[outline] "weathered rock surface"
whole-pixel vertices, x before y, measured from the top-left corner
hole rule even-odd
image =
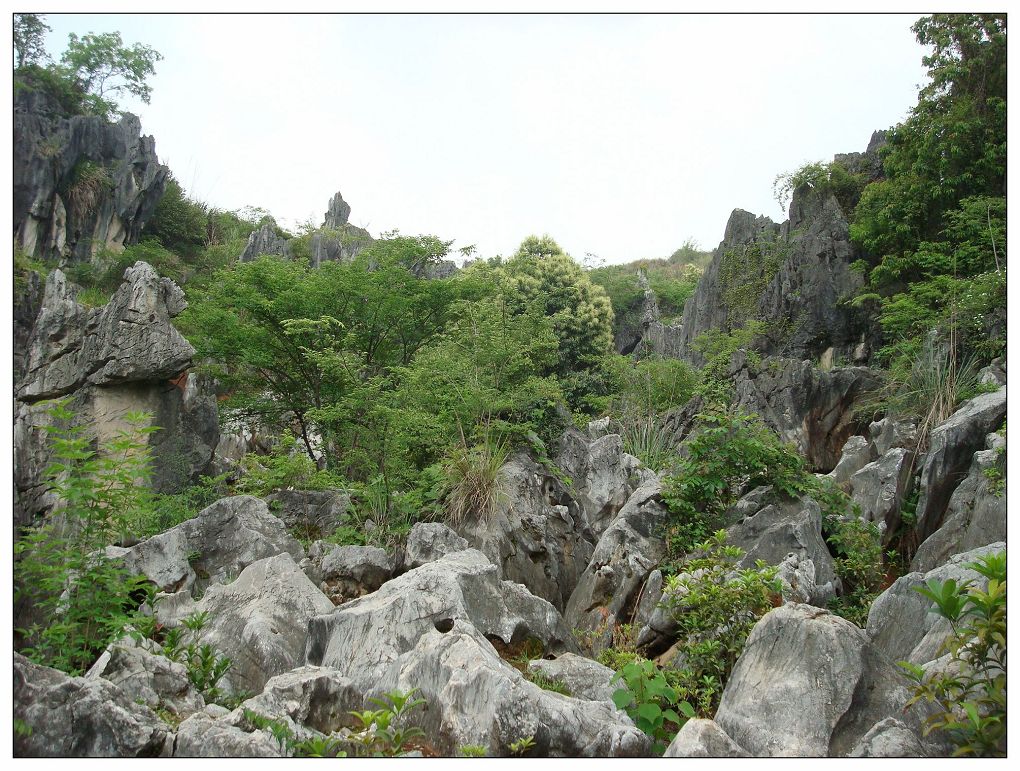
[[[198,634],[199,644],[211,644],[220,654],[229,657],[234,663],[221,682],[228,692],[260,692],[271,677],[303,665],[309,620],[333,609],[332,603],[311,583],[288,552],[277,556],[265,558],[248,565],[232,583],[211,585],[200,600],[194,601],[183,592],[165,597],[157,606],[157,616],[163,624],[174,625],[193,613],[208,613],[208,622]]]
[[[889,758],[915,758],[928,756],[930,750],[923,745],[915,733],[900,721],[890,717],[878,723],[863,737],[849,754],[848,757]]]
[[[455,527],[460,535],[489,559],[498,569],[502,578],[523,584],[534,594],[549,601],[559,610],[565,606],[592,554],[595,539],[586,524],[584,512],[562,481],[522,451],[513,455],[501,470],[505,486],[505,495],[490,519],[469,521]]]
[[[874,444],[863,436],[852,436],[847,439],[842,448],[839,460],[831,472],[827,475],[839,486],[845,490],[852,476],[868,464],[877,459]]]
[[[877,523],[882,536],[883,545],[888,545],[897,531],[900,521],[900,513],[903,503],[909,495],[912,487],[913,453],[902,448],[893,448],[876,461],[868,464],[855,473],[850,479],[849,486],[852,501],[860,506],[861,515],[864,520]]]
[[[549,679],[563,684],[573,698],[595,701],[612,701],[613,692],[622,685],[612,682],[615,675],[614,670],[588,658],[571,653],[564,653],[554,659],[537,659],[529,662],[528,667],[531,672],[540,674]]]
[[[985,472],[989,469],[998,467],[999,459],[997,451],[992,449],[975,452],[967,477],[958,486],[950,499],[942,526],[920,545],[911,563],[911,571],[927,572],[946,562],[952,554],[969,550],[992,543],[1006,541],[1007,518],[1005,480],[1001,490],[995,492],[994,485]],[[1001,469],[1004,478],[1006,469],[1003,462]]]
[[[933,602],[914,590],[932,580],[944,581],[953,579],[960,583],[969,579],[982,586],[986,580],[977,572],[965,567],[967,563],[976,561],[979,557],[1005,549],[1005,544],[1001,542],[984,546],[953,556],[944,564],[925,573],[913,572],[899,578],[873,602],[868,617],[867,632],[874,645],[893,661],[907,660],[920,666],[942,655],[941,646],[951,631],[948,621],[932,612]]]
[[[351,207],[344,200],[341,193],[339,191],[330,199],[324,221],[323,227],[331,229],[337,229],[348,224]]]
[[[162,380],[176,376],[190,365],[195,350],[173,326],[170,320],[186,308],[183,291],[169,279],[161,279],[147,263],[139,262],[125,271],[124,281],[106,306],[89,309],[76,303],[77,288],[58,269],[49,273],[41,309],[30,340],[25,379],[16,393],[22,401],[34,401],[65,395],[87,384],[107,386],[128,382]]]
[[[942,523],[950,497],[958,484],[965,477],[975,452],[984,448],[987,435],[999,429],[1006,414],[1006,387],[993,392],[982,394],[966,402],[946,421],[932,430],[929,439],[929,449],[922,467],[919,499],[917,507],[917,530],[922,540],[927,539]]]
[[[283,757],[282,748],[269,731],[260,730],[249,732],[203,713],[197,713],[184,720],[178,728],[174,741],[173,758],[266,758]]]
[[[888,453],[892,449],[897,447],[911,449],[915,446],[917,429],[915,421],[909,420],[895,420],[891,418],[884,418],[869,425],[869,433],[874,452],[873,460]]]
[[[68,676],[57,670],[37,665],[15,652],[13,682],[14,718],[21,721],[28,731],[14,732],[14,753],[16,757],[157,757],[163,754],[169,734],[168,726],[147,706],[136,704],[130,696],[109,681]]]
[[[289,489],[276,491],[264,497],[271,511],[284,522],[287,528],[314,538],[321,538],[331,534],[342,521],[351,507],[350,496],[339,490],[328,490],[318,491]]]
[[[918,705],[903,711],[911,693],[908,680],[869,641],[867,635],[852,623],[810,605],[787,604],[766,614],[751,632],[726,686],[715,719],[721,729],[738,745],[756,757],[813,757],[848,755],[874,725],[892,716],[900,720],[919,737],[925,714]]]
[[[787,564],[786,576],[795,597],[797,593],[807,594],[810,603],[823,607],[836,593],[840,586],[833,561],[822,535],[822,515],[818,504],[810,497],[801,499],[770,502],[743,517],[740,521],[728,528],[728,543],[744,550],[745,554],[739,563],[740,567],[753,567],[758,559],[772,565]]]
[[[627,614],[638,599],[637,594],[649,575],[666,554],[661,534],[669,515],[661,502],[661,486],[657,479],[637,489],[602,535],[564,611],[564,618],[570,628],[593,631],[603,628],[608,634],[615,623],[630,622]]]
[[[265,501],[249,496],[235,496],[219,500],[202,511],[194,518],[128,549],[110,548],[107,553],[121,558],[129,570],[138,575],[144,575],[162,591],[170,593],[205,588],[209,583],[220,584],[231,581],[253,562],[287,552],[296,562],[304,557],[303,548],[287,531],[283,522],[271,514]]]
[[[570,757],[632,757],[650,754],[650,740],[620,711],[610,704],[576,699],[539,688],[499,658],[492,646],[471,624],[457,619],[447,633],[432,628],[394,665],[383,681],[403,690],[418,687],[429,708],[411,715],[443,754],[451,754],[462,744],[484,745],[491,756],[509,755],[509,743],[533,736],[535,756]]]
[[[284,257],[290,257],[290,248],[287,240],[278,234],[276,223],[270,219],[264,223],[250,234],[246,245],[238,259],[238,263],[251,262],[263,255],[274,255]]]
[[[495,567],[478,550],[470,549],[449,554],[440,560],[428,563],[387,582],[376,592],[320,613],[309,625],[306,663],[333,668],[365,687],[372,687],[399,656],[412,648],[423,634],[433,629],[447,629],[458,619],[469,621],[482,634],[497,637],[507,644],[531,638],[538,639],[549,653],[575,649],[570,630],[552,605],[528,592],[522,585],[500,580]]]
[[[109,123],[99,116],[64,116],[56,103],[41,90],[17,88],[14,101],[13,220],[16,245],[35,258],[62,262],[87,262],[102,248],[117,250],[137,242],[145,223],[149,220],[163,194],[170,170],[157,159],[153,137],[141,135],[141,122],[136,116],[124,113],[118,123]]]
[[[393,576],[396,558],[381,548],[369,546],[339,545],[316,541],[309,550],[309,558],[315,566],[322,590],[336,604],[374,592]]]
[[[664,753],[664,757],[730,758],[749,757],[748,753],[733,742],[714,720],[695,718],[686,722]]]
[[[469,548],[468,542],[447,526],[440,523],[420,522],[413,525],[405,544],[403,555],[403,569],[409,570],[440,559],[449,554]]]
[[[639,459],[624,452],[622,438],[616,434],[610,434],[591,441],[580,430],[569,428],[560,439],[560,450],[555,461],[561,469],[572,481],[571,491],[575,500],[579,503],[594,536],[599,538],[641,481],[648,481],[653,475],[646,470],[642,473]]]
[[[853,407],[862,396],[877,386],[879,382],[875,373],[866,367],[850,367],[825,371],[813,367],[810,362],[771,357],[764,360],[759,367],[746,366],[737,371],[734,380],[737,403],[747,411],[757,413],[785,441],[793,443],[815,471],[826,473],[837,465],[845,442],[861,428],[852,417]]]
[[[139,643],[128,636],[110,645],[86,674],[87,678],[102,678],[118,686],[128,698],[137,703],[143,703],[154,710],[161,707],[180,717],[184,717],[204,710],[206,705],[201,695],[190,680],[185,666],[159,654],[157,646],[149,640]]]

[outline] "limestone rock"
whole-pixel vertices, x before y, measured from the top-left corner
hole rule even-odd
[[[621,684],[612,682],[616,673],[611,669],[588,658],[571,653],[564,653],[554,659],[537,659],[529,662],[528,667],[531,672],[538,673],[549,679],[563,684],[573,698],[594,701],[612,701],[613,694]]]
[[[203,713],[198,713],[183,721],[178,728],[174,746],[173,757],[178,758],[268,758],[283,757],[282,748],[269,731],[259,731],[247,732],[220,719],[215,719]]]
[[[1006,415],[1006,388],[1002,387],[997,392],[981,394],[966,402],[946,421],[932,430],[929,440],[929,449],[922,468],[919,499],[917,507],[917,529],[922,540],[928,538],[941,524],[951,495],[971,464],[974,453],[984,447],[986,436],[999,428]]]
[[[403,565],[405,569],[413,569],[430,562],[441,559],[449,554],[469,548],[468,542],[447,526],[440,523],[426,522],[418,522],[413,525],[405,543],[403,558]]]
[[[142,136],[139,117],[126,113],[114,124],[99,116],[66,115],[44,88],[16,88],[14,103],[13,218],[15,242],[30,256],[63,264],[88,262],[103,248],[115,251],[139,241],[142,229],[153,214],[165,188],[170,170],[158,161],[152,136]]]
[[[748,753],[733,742],[714,720],[695,718],[686,722],[664,753],[664,757],[730,758],[748,757]]]
[[[300,562],[304,555],[301,545],[288,534],[282,521],[272,515],[264,501],[250,496],[236,496],[221,499],[200,512],[198,516],[128,549],[109,549],[110,556],[119,556],[133,573],[145,576],[164,592],[191,591],[196,588],[203,588],[210,583],[219,584],[233,580],[248,566],[261,559],[285,553]]]
[[[393,576],[395,565],[394,557],[381,548],[371,546],[339,545],[316,541],[309,551],[309,557],[316,566],[323,591],[337,604],[375,591]]]
[[[222,655],[229,657],[233,664],[222,682],[228,692],[260,692],[269,678],[303,665],[309,619],[333,610],[333,604],[305,577],[289,553],[277,555],[249,564],[232,583],[211,585],[197,603],[182,593],[167,598],[156,606],[157,616],[162,623],[172,625],[195,613],[208,613],[208,622],[198,635],[198,644],[210,644]]]
[[[616,434],[607,435],[593,441],[589,440],[579,430],[570,428],[564,433],[560,441],[560,450],[555,462],[572,481],[571,492],[581,507],[594,536],[600,536],[637,487],[640,463],[638,459],[624,452],[622,438]]]
[[[909,420],[898,421],[888,417],[870,424],[869,431],[875,455],[872,460],[884,455],[894,448],[898,447],[913,449],[916,441],[916,422]]]
[[[523,584],[534,594],[549,601],[558,609],[563,609],[591,556],[595,540],[586,524],[582,507],[573,499],[565,483],[522,451],[513,455],[501,470],[505,486],[505,495],[499,502],[493,516],[486,520],[474,520],[455,526],[456,531],[496,566],[502,578]]]
[[[338,229],[347,224],[351,210],[351,206],[344,201],[340,192],[337,192],[329,201],[328,208],[326,213],[323,227],[331,229]]]
[[[661,502],[661,485],[655,479],[636,490],[600,538],[588,564],[566,606],[564,616],[570,628],[586,630],[611,629],[616,622],[630,622],[619,616],[630,604],[649,575],[666,554],[661,534],[669,515]]]
[[[14,753],[16,757],[157,757],[162,754],[169,735],[168,727],[148,706],[136,704],[125,692],[109,681],[68,676],[58,670],[37,665],[15,652],[13,682],[14,718],[27,726],[28,732],[14,732]]]
[[[411,714],[443,754],[450,754],[463,744],[481,744],[493,756],[507,755],[509,743],[533,736],[535,756],[568,757],[638,757],[650,753],[650,741],[625,715],[610,704],[576,699],[539,688],[499,658],[492,646],[471,624],[457,619],[447,633],[432,628],[395,664],[383,681],[405,691],[416,686],[429,709]]]
[[[840,458],[835,467],[828,475],[839,486],[844,489],[853,475],[877,458],[874,444],[863,436],[852,436],[844,443],[841,453]]]
[[[284,257],[290,257],[290,248],[287,240],[278,234],[276,223],[271,218],[250,234],[245,247],[238,259],[239,263],[251,262],[264,255],[273,255]]]
[[[744,550],[745,554],[739,565],[743,567],[752,567],[759,558],[772,565],[780,565],[793,553],[798,564],[790,569],[805,571],[810,561],[814,576],[800,586],[801,590],[811,588],[810,602],[823,607],[836,593],[840,585],[832,558],[822,536],[821,510],[813,499],[806,497],[798,500],[787,499],[767,504],[728,528],[728,543]]]
[[[1005,544],[1001,542],[980,547],[954,556],[940,566],[925,573],[913,572],[899,578],[873,602],[868,617],[867,632],[876,647],[893,661],[905,660],[922,665],[942,655],[941,646],[951,631],[948,622],[932,611],[933,603],[913,589],[933,580],[943,581],[954,579],[958,584],[970,579],[980,585],[986,583],[981,575],[964,566],[982,556],[1005,549]]]
[[[991,481],[984,473],[998,464],[998,453],[992,449],[975,452],[969,473],[952,494],[942,526],[920,545],[911,563],[911,571],[927,572],[946,562],[952,554],[973,549],[991,543],[1006,541],[1007,514],[1005,490],[994,492]]]
[[[859,742],[847,757],[890,758],[915,758],[928,756],[928,751],[921,743],[915,733],[911,731],[900,721],[890,717],[877,723]]]
[[[893,448],[876,461],[868,464],[855,473],[849,483],[852,501],[860,506],[863,520],[877,523],[883,535],[883,545],[888,545],[898,529],[902,504],[910,494],[913,466],[913,452],[901,448]]]
[[[918,706],[903,710],[911,694],[908,680],[870,644],[866,634],[852,623],[809,605],[787,604],[766,614],[753,629],[725,687],[715,719],[721,729],[738,745],[756,757],[809,757],[842,756],[848,754],[875,724],[891,716],[901,720],[919,737],[925,714]]]
[[[307,535],[311,538],[321,538],[331,534],[342,521],[351,507],[350,496],[339,490],[326,490],[320,491],[287,489],[276,491],[264,497],[271,511],[284,522],[288,529]]]
[[[85,676],[89,678],[101,678],[115,684],[133,701],[143,703],[153,709],[161,707],[181,717],[203,711],[206,706],[202,696],[192,683],[183,664],[172,661],[158,652],[157,646],[150,641],[137,642],[129,636],[121,641],[111,644]]]
[[[551,604],[531,594],[519,584],[499,580],[495,567],[478,550],[471,549],[446,555],[440,560],[428,563],[387,582],[376,592],[320,613],[309,623],[306,662],[313,665],[330,667],[368,687],[374,686],[392,662],[412,648],[423,634],[434,629],[447,629],[457,618],[469,621],[483,634],[498,637],[505,643],[532,638],[539,640],[547,651],[573,650],[574,646],[570,631]]]

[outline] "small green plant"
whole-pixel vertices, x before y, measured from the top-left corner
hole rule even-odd
[[[82,160],[77,163],[72,171],[71,178],[67,188],[67,197],[72,209],[80,216],[84,216],[94,211],[104,192],[112,189],[113,183],[108,170],[103,166],[88,160]]]
[[[292,751],[295,745],[294,732],[283,718],[271,719],[248,708],[242,710],[242,716],[254,730],[267,731],[273,735],[281,750],[285,755]]]
[[[445,465],[447,493],[445,501],[448,520],[455,526],[473,519],[486,520],[494,516],[498,505],[505,497],[505,482],[501,470],[509,455],[508,445],[486,435],[479,444],[469,447],[463,443],[449,451]]]
[[[521,756],[526,755],[529,751],[535,747],[535,741],[533,736],[527,736],[510,743],[507,747],[512,755]]]
[[[347,757],[347,753],[342,748],[342,741],[334,737],[321,737],[313,736],[300,741],[292,741],[290,747],[294,757],[324,758],[331,757]]]
[[[416,727],[406,727],[399,724],[406,713],[426,702],[422,699],[414,698],[417,688],[405,693],[398,691],[387,692],[384,699],[372,698],[368,700],[380,708],[375,710],[354,711],[350,713],[360,724],[360,731],[349,740],[355,757],[382,756],[397,756],[406,750],[406,745],[410,740],[424,735],[423,731]]]
[[[1006,757],[1006,581],[1007,577],[1005,552],[997,552],[966,565],[988,579],[984,590],[967,582],[959,585],[953,578],[942,582],[930,580],[927,586],[914,588],[934,603],[932,611],[950,622],[952,630],[942,649],[951,656],[951,665],[927,675],[920,666],[904,662],[899,663],[916,683],[914,694],[909,704],[924,701],[935,704],[938,709],[929,719],[925,729],[926,734],[936,730],[945,731],[955,746],[954,756]]]
[[[656,753],[661,754],[683,724],[695,714],[690,704],[680,700],[678,693],[667,681],[663,674],[653,662],[646,660],[629,662],[614,676],[614,680],[621,680],[622,686],[613,693],[614,704],[628,713],[637,727],[654,740]]]
[[[459,757],[477,758],[484,757],[487,755],[487,748],[482,745],[460,745],[457,751]]]
[[[540,673],[530,671],[525,675],[528,680],[542,689],[568,696],[572,695],[569,688],[562,682],[548,678]]]
[[[677,462],[677,444],[673,433],[658,415],[647,415],[642,417],[628,417],[623,419],[623,432],[622,437],[625,450],[639,459],[648,468],[657,471],[667,468]]]
[[[289,431],[285,431],[269,456],[251,453],[241,458],[242,477],[235,487],[235,492],[262,497],[276,490],[286,489],[309,490],[323,490],[343,487],[343,480],[329,472],[320,470],[306,453],[298,449],[296,439]]]

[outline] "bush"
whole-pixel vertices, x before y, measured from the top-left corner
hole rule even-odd
[[[677,691],[669,685],[666,678],[653,662],[646,660],[629,662],[615,674],[614,680],[620,680],[623,686],[614,692],[613,700],[618,709],[625,710],[637,727],[653,739],[655,752],[662,755],[669,743],[689,717],[694,717],[694,711],[690,704],[680,700]]]
[[[505,497],[505,483],[501,470],[509,455],[509,446],[490,437],[485,437],[482,442],[470,448],[462,445],[451,450],[444,465],[446,476],[445,506],[449,521],[455,526],[465,523],[471,518],[484,521],[494,516],[497,506]]]
[[[950,622],[952,633],[942,648],[950,657],[950,665],[927,675],[923,668],[906,662],[899,663],[918,684],[908,705],[922,700],[936,705],[937,711],[929,718],[925,731],[945,730],[955,746],[954,756],[1006,757],[1006,608],[1006,552],[983,556],[979,561],[966,565],[988,579],[987,589],[982,590],[968,582],[958,586],[953,579],[942,582],[930,580],[927,587],[916,587],[917,591],[935,603],[933,611]]]
[[[274,491],[284,489],[309,490],[323,490],[343,487],[343,480],[335,475],[319,469],[306,453],[298,450],[296,438],[286,429],[268,456],[250,453],[242,458],[240,464],[242,475],[235,487],[236,493],[264,497]]]
[[[751,631],[759,619],[780,601],[780,586],[776,567],[758,562],[754,568],[737,569],[736,565],[744,553],[740,548],[726,545],[726,531],[720,530],[692,550],[699,556],[684,561],[679,568],[680,572],[669,579],[664,596],[663,606],[676,624],[679,643],[677,658],[683,667],[671,678],[680,696],[694,705],[699,716],[711,717],[717,707],[724,687]]]
[[[132,598],[146,581],[129,575],[121,564],[104,556],[103,547],[131,538],[131,523],[148,516],[147,482],[150,475],[150,454],[143,437],[157,429],[145,427],[148,416],[129,412],[125,417],[131,427],[93,451],[83,429],[70,424],[74,417],[64,401],[54,403],[49,410],[51,425],[46,426],[54,460],[45,473],[49,488],[59,500],[51,522],[38,526],[23,536],[15,545],[15,597],[31,604],[43,619],[22,632],[27,643],[23,651],[31,660],[76,675],[84,673],[100,653],[136,619],[138,602]]]

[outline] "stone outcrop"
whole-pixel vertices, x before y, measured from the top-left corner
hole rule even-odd
[[[539,674],[564,686],[572,697],[586,700],[612,702],[613,693],[621,686],[618,682],[614,683],[615,671],[593,660],[571,653],[564,653],[554,659],[536,659],[529,662],[528,667],[530,672]]]
[[[338,545],[317,541],[309,548],[309,558],[313,568],[304,570],[336,605],[375,591],[393,576],[395,568],[395,557],[384,550],[374,546]]]
[[[102,248],[116,250],[137,242],[144,226],[153,213],[164,192],[170,169],[158,162],[153,137],[141,135],[141,123],[135,115],[123,114],[118,123],[110,123],[100,116],[63,115],[57,103],[39,88],[16,88],[14,104],[13,217],[15,244],[32,257],[66,264],[90,261]]]
[[[849,755],[875,726],[890,717],[899,720],[926,746],[938,754],[938,744],[920,738],[927,713],[920,705],[905,709],[912,692],[905,676],[871,644],[865,632],[847,621],[810,605],[787,604],[766,614],[751,632],[724,691],[714,722],[741,748],[756,757],[836,757]]]
[[[274,255],[289,258],[291,250],[287,240],[279,234],[277,224],[270,218],[250,234],[245,247],[238,259],[240,263],[251,262],[263,255]]]
[[[125,271],[124,280],[107,305],[90,309],[77,303],[77,289],[60,270],[52,270],[25,351],[23,377],[15,386],[15,478],[20,524],[30,523],[53,504],[46,496],[43,475],[51,457],[45,429],[50,422],[47,407],[37,402],[56,397],[68,397],[78,425],[86,426],[100,444],[132,429],[125,416],[131,412],[145,412],[151,416],[146,425],[161,427],[145,439],[153,456],[153,487],[160,492],[175,492],[196,481],[208,468],[219,436],[216,401],[210,382],[187,371],[195,351],[174,327],[171,320],[187,307],[181,289],[168,279],[161,279],[148,264],[139,262]]]
[[[350,496],[339,490],[327,490],[319,491],[282,489],[267,495],[265,499],[274,515],[280,518],[292,532],[300,533],[304,538],[322,538],[329,535],[343,522],[351,508]]]
[[[449,554],[469,548],[468,542],[447,526],[440,523],[419,522],[414,524],[408,536],[403,550],[402,565],[404,569],[409,570],[440,559]]]
[[[667,748],[663,757],[731,758],[748,757],[748,753],[737,745],[718,725],[714,720],[696,718],[687,721]]]
[[[140,704],[116,685],[102,678],[71,677],[57,670],[37,665],[15,652],[13,678],[14,718],[22,724],[22,730],[14,732],[14,756],[19,757],[157,757],[168,754],[169,727],[146,705]]]

